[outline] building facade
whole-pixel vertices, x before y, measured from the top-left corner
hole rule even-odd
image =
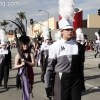
[[[57,29],[57,23],[56,25],[57,22],[55,17],[51,17],[53,18],[48,18],[50,19],[44,22],[37,22],[33,25],[31,25],[27,27],[28,33],[29,36],[34,38],[37,37],[37,34],[41,34],[42,37],[43,35],[42,34],[42,30],[43,26],[48,26],[49,23],[49,28],[50,30],[54,30]],[[34,20],[34,22],[35,22],[35,21]],[[49,22],[48,23],[48,21],[49,21]]]
[[[100,16],[96,14],[88,14],[87,23],[87,28],[100,28]]]

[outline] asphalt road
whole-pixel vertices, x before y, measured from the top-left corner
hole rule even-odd
[[[100,100],[100,69],[98,69],[98,64],[100,61],[100,57],[99,59],[97,55],[97,58],[94,58],[94,53],[96,52],[86,52],[86,58],[84,70],[85,80],[86,90],[83,94],[82,92],[82,100]],[[15,70],[14,67],[11,71],[10,69],[10,73],[8,85],[9,90],[7,91],[4,90],[3,86],[0,87],[0,100],[22,100],[22,92],[21,90],[17,90],[16,87],[16,76],[17,70]],[[41,81],[40,78],[41,71],[39,67],[34,67],[35,80],[34,81],[34,86],[33,90],[34,98],[31,98],[31,100],[47,100],[45,92],[44,85]],[[12,64],[14,64],[14,58],[17,52],[17,50],[16,49],[12,49]]]

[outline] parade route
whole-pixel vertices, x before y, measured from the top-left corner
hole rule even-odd
[[[100,100],[100,10],[99,3],[100,5],[100,0],[96,0],[96,2],[93,0],[62,0],[54,0],[52,1],[48,0],[44,1],[38,0],[23,0],[25,1],[17,0],[18,1],[1,0],[0,3],[1,12],[0,21],[0,100]]]
[[[100,60],[100,57],[99,59],[97,55],[97,58],[94,58],[94,53],[96,52],[86,52],[86,60],[84,69],[85,79],[86,91],[82,93],[82,100],[100,100],[100,69],[97,68],[99,67],[97,67]],[[0,87],[0,100],[22,100],[22,92],[21,90],[17,90],[16,87],[16,76],[17,70],[13,68],[14,69],[10,70],[10,73],[8,85],[9,90],[7,91],[4,90],[3,86]],[[44,85],[41,81],[40,77],[41,73],[41,69],[38,67],[34,67],[34,76],[35,74],[34,85],[33,90],[34,98],[29,99],[32,100],[47,100],[45,91],[44,86]],[[12,64],[14,64],[14,56],[15,56],[17,52],[16,49],[12,49]]]

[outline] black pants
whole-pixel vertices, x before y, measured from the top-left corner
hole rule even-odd
[[[80,80],[78,76],[76,75],[78,74],[71,74],[63,73],[61,79],[60,78],[58,72],[55,77],[55,81],[54,92],[54,100],[81,100],[81,91]]]
[[[44,81],[44,76],[46,72],[47,64],[48,60],[48,56],[46,56],[46,59],[44,56],[43,61],[43,65],[41,67],[42,70],[41,77]]]
[[[97,51],[95,55],[95,58],[99,53],[99,59],[100,57],[100,53]]]
[[[84,63],[83,61],[80,65],[82,66],[79,66],[79,73],[81,85],[81,91],[85,91],[86,90],[85,86],[84,75]]]
[[[7,63],[1,63],[0,68],[0,81],[1,83],[4,77],[4,88],[7,88],[8,79],[9,75],[9,64]]]

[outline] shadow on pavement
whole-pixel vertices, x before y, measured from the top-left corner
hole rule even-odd
[[[16,88],[16,85],[8,85],[8,89]]]
[[[99,78],[100,78],[100,75],[94,75],[92,76],[88,76],[84,77],[86,82],[87,79],[88,80]]]
[[[12,68],[14,69],[10,69],[10,71],[17,70],[19,69]]]
[[[13,79],[17,77],[16,76],[14,77],[9,77],[9,79]]]
[[[37,81],[35,82],[33,83],[35,84],[43,82],[41,81]]]
[[[5,90],[1,90],[0,88],[0,93],[8,92]]]
[[[0,88],[0,93],[3,93],[8,91],[13,88],[16,88],[16,85],[8,85],[8,90],[5,90],[3,86],[1,87]]]
[[[87,95],[91,93],[93,93],[100,92],[100,90],[99,89],[95,89],[91,88],[87,90],[81,94],[82,96]]]
[[[93,67],[91,68],[84,68],[84,70],[91,69],[95,69],[99,67]]]
[[[94,57],[93,53],[92,55],[85,55],[85,59],[87,57]]]
[[[34,73],[34,75],[41,75],[41,73]]]
[[[84,58],[87,59],[96,59],[94,58]]]

